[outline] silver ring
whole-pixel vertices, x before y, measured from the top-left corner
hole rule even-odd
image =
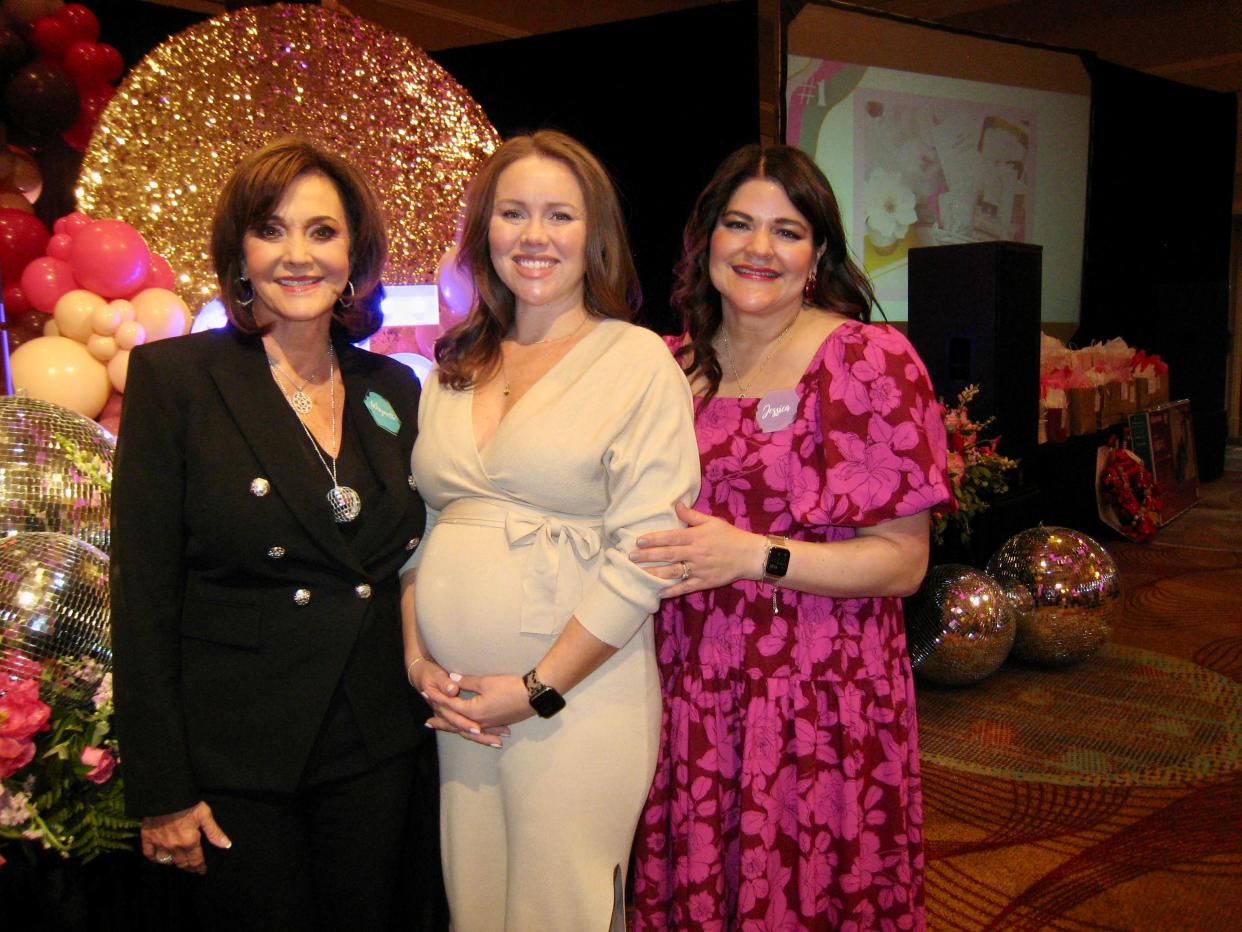
[[[680,581],[684,581],[691,577],[691,568],[687,561],[681,561],[682,571],[680,578]]]
[[[163,865],[167,865],[172,864],[174,859],[171,854],[165,853],[157,858],[158,863]]]

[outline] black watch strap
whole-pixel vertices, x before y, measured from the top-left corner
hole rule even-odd
[[[535,669],[531,669],[528,673],[524,675],[523,680],[528,692],[528,699],[531,706],[541,718],[550,718],[563,709],[566,704],[565,700],[557,690],[541,682],[538,678]]]

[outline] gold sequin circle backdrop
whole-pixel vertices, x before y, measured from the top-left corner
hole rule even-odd
[[[207,251],[215,200],[229,174],[245,155],[279,136],[296,135],[313,139],[353,162],[371,180],[384,207],[389,227],[390,253],[384,280],[390,283],[433,281],[438,261],[453,239],[466,185],[500,140],[483,111],[451,76],[405,38],[354,16],[302,4],[243,8],[193,26],[158,46],[131,70],[101,117],[87,150],[75,194],[79,208],[94,218],[122,218],[141,232],[153,250],[167,258],[178,277],[177,290],[195,311],[219,292]]]

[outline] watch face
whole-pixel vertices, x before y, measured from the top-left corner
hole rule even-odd
[[[549,718],[565,707],[565,700],[555,689],[546,688],[530,698],[530,704],[541,718]]]
[[[764,574],[771,577],[784,577],[787,572],[790,560],[790,549],[775,546],[770,549]]]

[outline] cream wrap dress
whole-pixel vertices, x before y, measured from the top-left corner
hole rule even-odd
[[[655,768],[661,707],[651,619],[663,584],[626,557],[640,533],[679,526],[672,504],[695,500],[700,482],[689,386],[661,339],[651,332],[620,321],[604,320],[588,333],[513,406],[482,450],[475,449],[471,392],[447,389],[431,376],[422,396],[412,470],[428,507],[428,531],[405,569],[417,568],[415,614],[426,648],[446,670],[475,674],[524,674],[544,656],[570,617],[619,651],[566,695],[567,707],[548,721],[535,716],[515,725],[499,751],[453,735],[439,734],[443,863],[455,932],[583,932],[623,928],[622,889],[634,831]]]

